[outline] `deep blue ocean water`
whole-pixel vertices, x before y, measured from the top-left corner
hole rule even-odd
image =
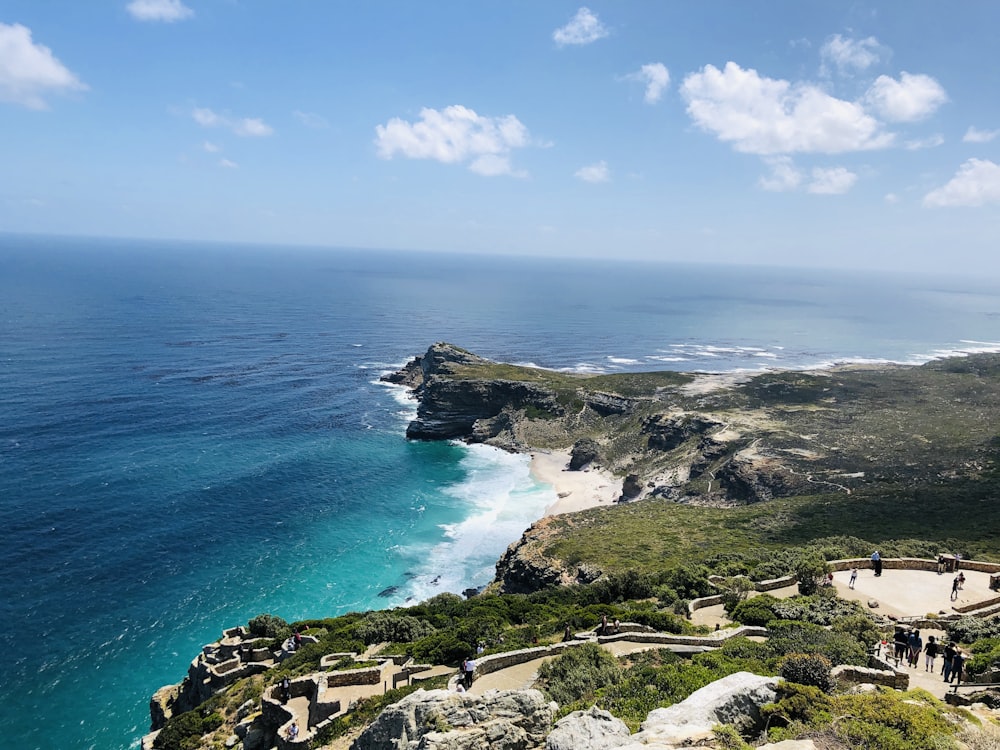
[[[148,697],[162,685],[180,680],[201,646],[261,611],[291,620],[390,606],[488,582],[497,557],[556,497],[529,477],[527,459],[481,447],[406,442],[402,434],[416,407],[401,389],[380,385],[377,377],[443,339],[495,359],[592,372],[650,369],[722,370],[820,366],[858,360],[922,361],[949,353],[1000,349],[1000,281],[812,271],[57,238],[0,236],[0,647],[4,656],[0,694],[0,728],[12,748],[133,748],[148,729]]]

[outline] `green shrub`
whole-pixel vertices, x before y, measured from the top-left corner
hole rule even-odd
[[[810,596],[797,596],[782,600],[776,600],[772,605],[776,618],[787,620],[798,620],[826,626],[831,625],[836,619],[865,613],[858,603],[828,595],[836,592],[832,589],[824,589]]]
[[[252,618],[248,623],[248,630],[251,635],[257,637],[264,637],[282,639],[287,638],[292,632],[290,626],[283,618],[265,613]]]
[[[412,645],[410,653],[416,661],[421,663],[442,664],[457,666],[466,657],[475,651],[474,644],[459,639],[451,632],[438,632],[421,639]]]
[[[796,565],[794,571],[798,581],[799,594],[808,596],[817,592],[820,582],[830,571],[830,566],[823,558],[815,554],[803,557]]]
[[[434,626],[425,621],[409,615],[385,611],[377,611],[367,614],[365,618],[355,625],[356,634],[366,645],[383,642],[411,642],[416,641],[435,632]]]
[[[782,659],[779,674],[785,680],[803,685],[814,686],[826,693],[831,692],[833,685],[831,678],[831,665],[830,660],[819,654],[794,654],[788,654]]]
[[[831,631],[817,625],[805,622],[780,620],[768,623],[769,637],[767,645],[772,655],[778,657],[791,653],[810,653],[821,654],[830,660],[833,665],[845,664],[866,665],[868,660],[866,648],[849,635]]]
[[[171,718],[154,740],[153,747],[157,750],[196,750],[202,746],[201,737],[215,730],[225,722],[222,715],[210,708],[207,703],[198,708]]]
[[[561,705],[568,704],[583,698],[590,698],[600,688],[619,683],[621,676],[621,669],[613,656],[596,644],[589,643],[565,651],[559,656],[548,662],[543,663],[539,670],[539,680],[541,689],[552,699]]]
[[[985,618],[973,616],[967,616],[947,625],[946,629],[950,639],[958,643],[970,644],[983,639],[1000,636],[1000,618]]]
[[[778,617],[774,609],[774,605],[778,600],[767,593],[756,597],[738,603],[729,613],[730,618],[745,625],[756,626],[763,626]]]

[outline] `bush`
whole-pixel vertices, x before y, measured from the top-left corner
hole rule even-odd
[[[761,595],[741,602],[734,607],[729,613],[730,618],[745,625],[756,626],[763,626],[778,617],[774,609],[774,605],[778,600],[773,596],[766,594]]]
[[[793,653],[811,653],[823,655],[834,665],[847,664],[866,665],[868,660],[866,648],[852,637],[844,633],[833,632],[814,624],[797,621],[779,621],[771,621],[767,626],[770,634],[767,645],[772,655],[778,657]]]
[[[816,687],[828,694],[832,690],[833,684],[831,678],[831,665],[830,660],[820,654],[797,654],[793,653],[785,656],[782,660],[779,673],[781,677],[790,682]]]
[[[680,599],[692,599],[707,595],[715,590],[708,578],[709,572],[706,567],[699,565],[680,565],[667,572],[663,578],[662,583],[674,590]]]
[[[287,638],[291,633],[291,627],[283,618],[265,613],[252,618],[248,623],[248,630],[251,635],[257,637],[264,637],[282,639]]]
[[[1000,636],[1000,618],[993,618],[989,619],[972,616],[963,617],[947,626],[948,637],[958,643],[970,644],[983,639]]]
[[[466,657],[473,653],[475,649],[473,644],[459,639],[454,634],[446,632],[437,632],[414,643],[410,649],[410,653],[416,661],[424,663],[452,665],[456,666]]]
[[[163,728],[154,741],[153,746],[156,750],[196,750],[202,746],[201,739],[204,735],[215,730],[224,723],[224,719],[218,712],[209,710],[204,703],[203,706],[171,718]]]
[[[416,641],[435,632],[434,626],[427,622],[412,616],[392,612],[376,611],[370,613],[355,626],[357,636],[367,645],[383,642],[411,642]]]
[[[794,572],[798,579],[798,589],[800,594],[808,596],[817,592],[820,582],[830,571],[830,566],[825,560],[817,555],[811,555],[803,558],[795,565]]]
[[[540,688],[551,698],[562,706],[584,698],[591,698],[598,689],[618,683],[621,679],[621,669],[612,655],[595,644],[589,643],[581,646],[569,649],[551,661],[543,663],[539,670]]]

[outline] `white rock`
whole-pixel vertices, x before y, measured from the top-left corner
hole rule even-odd
[[[545,746],[546,750],[610,750],[629,742],[631,734],[626,724],[609,713],[594,706],[587,711],[576,711],[566,716],[557,723],[547,738]]]

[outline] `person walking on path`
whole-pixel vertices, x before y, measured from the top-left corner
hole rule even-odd
[[[953,660],[949,683],[954,682],[958,685],[962,680],[962,675],[965,659],[965,654],[959,649],[957,649]]]
[[[474,658],[470,656],[465,663],[465,684],[467,689],[471,689],[474,677],[476,662]]]
[[[956,575],[953,581],[950,599],[953,601],[957,600],[960,583],[959,576]]]
[[[934,636],[929,636],[924,650],[925,658],[925,671],[932,673],[934,673],[934,661],[938,652],[939,645]]]
[[[897,665],[901,662],[908,647],[908,643],[906,631],[902,629],[900,629],[895,632],[894,639],[894,655]]]
[[[872,565],[874,572],[875,577],[880,577],[882,574],[882,561],[880,553],[877,549],[871,556]]]
[[[956,644],[952,641],[943,649],[943,664],[942,669],[943,681],[946,683],[950,682],[950,678],[956,653]]]
[[[858,574],[858,570],[855,566],[851,570],[849,582],[849,588],[854,590],[856,581]]]
[[[913,629],[908,639],[909,651],[908,666],[913,667],[918,666],[920,654],[923,649],[923,642],[918,629]]]

